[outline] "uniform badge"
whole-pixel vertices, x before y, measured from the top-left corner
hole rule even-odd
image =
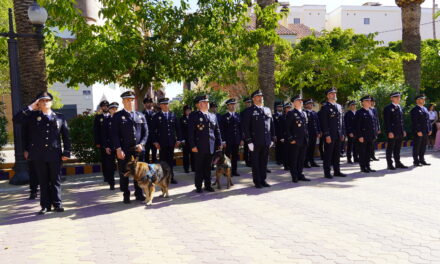
[[[202,122],[203,122],[203,118],[198,119]]]
[[[37,121],[41,121],[42,118],[39,116],[37,117]]]
[[[157,118],[160,120],[163,118],[160,116]]]
[[[333,110],[334,109],[330,108],[330,111],[333,112]]]
[[[294,113],[294,116],[297,116],[297,113]]]
[[[301,127],[301,124],[298,124],[298,127]]]
[[[124,120],[126,119],[125,116],[122,116],[121,119]]]
[[[101,117],[100,122],[103,122],[103,118],[102,119]]]
[[[394,109],[395,108],[391,109],[394,113]]]

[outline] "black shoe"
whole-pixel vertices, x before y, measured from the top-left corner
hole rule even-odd
[[[265,180],[261,185],[261,186],[266,187],[270,187],[270,186]]]
[[[324,177],[328,179],[333,179],[333,176],[331,175],[325,175]]]
[[[129,204],[130,202],[130,197],[128,196],[124,196],[123,201],[124,204]]]
[[[260,189],[264,187],[262,186],[258,184],[259,185],[255,185],[255,188]]]
[[[271,173],[271,170],[267,169],[266,170],[267,173]]]
[[[171,179],[171,182],[169,183],[173,184],[177,184],[178,183],[175,179]]]
[[[365,173],[369,173],[371,171],[367,170],[369,169],[361,168],[361,172]]]
[[[409,167],[407,166],[406,166],[401,163],[397,164],[396,163],[396,168],[406,169]]]
[[[110,185],[110,190],[115,190],[115,189],[114,185]]]
[[[196,188],[196,193],[203,193],[203,192],[202,188]]]
[[[311,167],[320,167],[317,163],[313,162],[312,164],[311,162]]]
[[[356,157],[354,160],[354,163],[358,163],[359,161],[358,157],[357,159]]]
[[[351,159],[347,159],[347,163],[349,164],[353,164],[353,161]]]
[[[346,177],[347,175],[341,172],[336,172],[338,173],[334,173],[334,177]]]
[[[311,180],[305,177],[301,177],[300,179],[299,177],[299,181],[306,181],[307,182],[311,181]]]
[[[142,195],[143,196],[137,196],[136,199],[138,201],[145,201],[146,199],[146,197]]]
[[[416,162],[414,162],[413,165],[416,166],[422,166],[420,163]]]
[[[376,170],[370,168],[366,168],[371,172],[376,172]]]
[[[236,172],[231,174],[233,175],[231,176],[240,176],[240,174]]]
[[[37,214],[40,215],[42,215],[47,214],[45,213],[52,211],[46,208],[42,208]]]
[[[63,207],[59,206],[60,207],[55,207],[54,210],[56,212],[64,212],[65,210]]]
[[[205,187],[205,191],[210,192],[215,192],[215,191],[210,185],[209,187]]]
[[[375,157],[372,157],[372,160],[375,161],[379,161],[379,159]]]
[[[189,170],[184,170],[185,173],[189,173]]]
[[[298,180],[293,178],[292,178],[292,182],[297,183],[298,183]]]
[[[29,198],[29,200],[33,200],[37,198],[37,193],[33,192],[31,192]]]
[[[310,168],[312,167],[308,164],[306,164],[305,163],[304,168]]]
[[[389,170],[397,170],[395,169],[397,168],[392,165],[388,165],[387,168]]]
[[[430,166],[432,164],[425,162],[427,161],[422,161],[419,163],[426,166]]]

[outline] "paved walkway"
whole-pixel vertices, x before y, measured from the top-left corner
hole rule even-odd
[[[240,168],[241,177],[233,178],[235,185],[232,189],[211,193],[195,194],[192,175],[180,173],[175,174],[179,184],[171,187],[170,198],[156,198],[152,207],[146,207],[136,202],[126,205],[121,202],[121,194],[107,189],[100,175],[69,176],[64,184],[63,195],[66,212],[35,216],[39,208],[38,202],[26,200],[27,194],[26,187],[11,186],[5,182],[0,182],[0,263],[239,263],[440,263],[440,153],[429,153],[427,159],[433,166],[391,172],[384,170],[386,166],[382,152],[378,152],[380,160],[371,166],[379,171],[371,174],[360,174],[357,166],[343,166],[343,172],[350,174],[348,178],[322,179],[322,168],[306,170],[306,175],[314,180],[309,183],[293,184],[288,174],[277,166],[271,165],[272,173],[268,178],[273,187],[260,190],[252,187],[248,168]],[[408,165],[412,162],[407,153],[402,161]]]

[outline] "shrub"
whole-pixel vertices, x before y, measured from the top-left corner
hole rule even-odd
[[[80,115],[70,120],[69,124],[70,130],[70,134],[72,145],[72,154],[79,160],[84,163],[91,164],[99,162],[100,158],[100,151],[95,146],[94,142],[93,129],[94,115]]]
[[[8,141],[7,124],[8,123],[6,118],[4,108],[4,104],[0,102],[0,150],[6,145]],[[3,158],[0,157],[0,162],[3,162]]]

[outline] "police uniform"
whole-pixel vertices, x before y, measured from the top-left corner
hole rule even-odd
[[[204,113],[198,110],[193,112],[189,115],[188,134],[188,141],[191,149],[197,147],[197,152],[194,154],[195,158],[195,186],[197,192],[202,192],[202,184],[204,181],[205,190],[210,191],[215,191],[211,186],[211,170],[212,156],[216,149],[220,148],[222,140],[216,116],[213,114],[208,112]],[[205,96],[198,96],[195,100],[197,104],[203,101],[209,102],[208,96],[204,95]]]
[[[348,163],[358,162],[357,140],[356,139],[354,135],[355,133],[355,115],[356,111],[354,111],[348,110],[344,115],[344,122],[345,132],[347,139],[347,159]],[[350,105],[354,105],[357,103],[354,101],[349,101],[348,103],[348,107],[352,106]],[[354,136],[350,136],[351,133]]]
[[[429,119],[429,115],[428,111],[424,106],[420,106],[416,105],[410,112],[411,116],[413,136],[414,137],[413,150],[412,152],[413,156],[413,162],[415,166],[430,165],[426,162],[424,157],[427,143],[428,135],[432,130],[431,123]],[[416,97],[416,100],[420,98],[425,98],[424,94]],[[422,136],[416,135],[421,131]]]
[[[130,112],[125,109],[123,109],[114,114],[112,122],[112,143],[115,150],[121,149],[125,154],[125,158],[122,160],[118,159],[118,164],[120,179],[120,188],[123,193],[124,203],[130,203],[129,178],[124,176],[126,172],[126,166],[132,157],[139,158],[140,152],[136,151],[136,146],[140,144],[142,146],[146,144],[148,135],[148,128],[145,117],[142,113],[135,111]],[[134,181],[136,200],[144,201],[145,197],[142,192],[136,181]],[[135,99],[134,92],[128,91],[121,94],[121,98],[125,99],[128,98]]]
[[[307,148],[308,140],[307,119],[306,114],[304,111],[294,108],[287,114],[286,123],[286,141],[289,146],[290,174],[291,172],[292,181],[296,183],[298,180],[302,180],[309,181],[302,175],[305,157],[305,153]],[[297,100],[302,100],[301,96],[296,96],[291,99],[292,103]]]
[[[106,160],[108,165],[106,173],[107,174],[106,178],[111,190],[114,190],[115,183],[115,179],[114,174],[116,170],[116,155],[115,150],[112,143],[112,138],[111,134],[112,130],[112,123],[113,118],[112,116],[104,119],[103,129],[104,133],[102,139],[102,149],[105,149],[103,154]],[[113,108],[117,109],[120,105],[116,102],[114,102],[109,105],[109,109]],[[110,154],[107,153],[106,149],[110,149]]]
[[[314,160],[314,156],[317,140],[321,132],[320,129],[318,114],[313,110],[304,110],[305,113],[308,121],[307,124],[308,139],[308,143],[306,151],[305,163],[305,167],[319,167],[319,166]],[[314,103],[312,99],[309,99],[304,102],[305,106],[307,104],[312,104]]]
[[[324,172],[326,178],[332,178],[331,171],[331,166],[333,166],[334,172],[334,176],[345,176],[340,170],[340,149],[341,139],[344,135],[343,123],[341,118],[342,114],[342,109],[340,105],[336,103],[333,104],[327,101],[322,107],[318,114],[319,117],[321,130],[323,134],[322,138],[324,146],[324,162],[323,166]],[[332,88],[326,91],[326,94],[337,91],[333,88]],[[331,138],[331,142],[327,144],[326,140],[327,136]]]
[[[292,107],[292,104],[290,102],[283,104],[283,114],[281,117],[281,125],[282,123],[281,130],[281,138],[277,137],[277,141],[281,141],[282,142],[283,152],[282,157],[283,155],[283,162],[284,170],[290,170],[290,158],[289,160],[290,145],[288,141],[286,139],[286,121],[288,113],[292,110],[290,110],[286,109]]]
[[[28,157],[27,162],[28,168],[29,180],[30,194],[29,199],[32,200],[36,199],[38,195],[38,176],[35,170],[35,168],[34,161]],[[30,135],[32,132],[27,122],[22,123],[22,139],[24,147],[24,151],[29,152],[30,143],[29,142]]]
[[[55,211],[60,212],[64,211],[61,198],[61,174],[62,156],[70,158],[71,144],[69,137],[69,129],[66,120],[63,115],[52,111],[47,115],[40,111],[34,111],[29,107],[17,113],[14,117],[14,122],[24,124],[25,122],[31,132],[26,134],[28,146],[26,148],[29,153],[29,159],[33,161],[40,186],[40,204],[42,209],[40,214],[50,211],[53,204]],[[37,95],[36,100],[46,99],[47,100],[53,100],[52,94],[44,92]]]
[[[100,149],[100,154],[101,164],[104,180],[110,184],[110,186],[114,185],[114,180],[111,184],[108,179],[112,177],[110,174],[113,172],[113,166],[114,160],[111,156],[106,154],[104,143],[106,139],[106,132],[105,123],[109,123],[110,115],[107,110],[107,112],[95,115],[94,122],[94,126],[93,126],[95,146]],[[109,102],[105,100],[99,104],[100,107],[109,106]]]
[[[404,119],[402,107],[400,105],[391,103],[385,107],[383,111],[385,131],[387,139],[386,157],[388,169],[394,170],[396,168],[408,168],[402,164],[400,160],[400,154],[401,146],[404,136],[405,132],[404,127]],[[400,92],[395,92],[390,95],[390,97],[395,97],[400,96]],[[394,138],[389,138],[388,133],[393,133]],[[393,159],[394,157],[395,167],[393,165]]]
[[[283,117],[283,111],[279,112],[277,110],[278,105],[283,107],[283,103],[281,102],[276,102],[274,106],[275,110],[273,116],[275,132],[277,139],[276,143],[275,144],[275,153],[276,163],[279,165],[283,164],[284,144],[279,140],[283,138],[282,132],[283,134],[283,125],[284,127],[282,115]]]
[[[251,167],[251,157],[249,153],[249,149],[247,144],[244,144],[243,149],[243,158],[247,167]],[[249,97],[245,97],[244,99],[243,97],[243,102],[246,103],[250,103],[252,102],[250,98]],[[245,112],[247,108],[246,108],[240,112],[240,117],[242,121]],[[243,134],[242,135],[242,138],[244,138],[244,134]],[[242,134],[243,133],[243,130],[242,128]]]
[[[267,172],[267,167],[269,151],[269,148],[276,140],[272,114],[268,107],[252,105],[252,106],[246,109],[243,118],[242,127],[244,134],[245,143],[248,144],[251,153],[253,182],[254,182],[256,188],[267,187],[271,186],[266,182]],[[262,96],[262,91],[256,91],[251,94],[252,99],[256,96]]]
[[[225,154],[231,159],[232,171],[232,176],[239,176],[237,169],[237,162],[239,158],[239,147],[242,140],[242,133],[240,115],[235,112],[228,112],[222,116],[220,120],[220,128],[223,141],[226,143],[226,147]],[[226,105],[232,104],[236,104],[235,99],[230,99],[226,101]]]
[[[148,137],[147,142],[145,145],[145,149],[142,161],[143,160],[148,163],[156,163],[157,161],[157,150],[152,141],[152,137],[151,132],[149,136]],[[143,113],[147,122],[148,130],[149,131],[153,131],[153,117],[155,113],[152,109],[147,109],[143,111]],[[144,104],[148,102],[152,103],[153,102],[151,98],[145,98],[143,102]],[[151,160],[150,157],[150,152],[151,154]]]
[[[375,118],[371,111],[362,107],[362,108],[356,111],[355,118],[355,136],[358,141],[359,151],[359,164],[362,172],[368,173],[375,171],[370,168],[371,146],[376,137],[375,128]],[[361,98],[361,102],[368,100],[372,101],[370,96],[365,96]],[[359,138],[363,138],[363,142],[360,142]]]
[[[375,131],[374,129],[375,137],[376,138],[377,138],[380,130],[380,122],[377,109],[375,107],[371,107],[370,110],[372,112],[374,119],[374,125]],[[373,160],[377,161],[380,160],[376,158],[375,153],[375,143],[376,139],[374,139],[373,142],[373,144],[371,144],[371,149],[370,153],[371,157],[369,157]],[[372,96],[372,101],[374,101],[374,99]]]
[[[195,171],[194,159],[194,154],[191,150],[188,140],[188,132],[189,114],[188,116],[184,115],[186,110],[191,110],[190,106],[186,105],[183,109],[183,114],[181,118],[180,117],[180,122],[182,138],[182,142],[183,146],[182,149],[183,159],[183,163],[184,171],[189,174],[189,170],[191,167],[191,171]]]
[[[152,136],[153,144],[159,144],[159,154],[160,160],[166,162],[170,166],[172,175],[171,183],[176,184],[177,182],[174,178],[174,174],[173,170],[174,164],[174,150],[176,143],[181,141],[181,134],[180,125],[175,114],[170,111],[166,112],[160,111],[154,115],[153,120],[153,131],[151,131]],[[163,98],[159,100],[159,104],[169,104],[169,98]]]

